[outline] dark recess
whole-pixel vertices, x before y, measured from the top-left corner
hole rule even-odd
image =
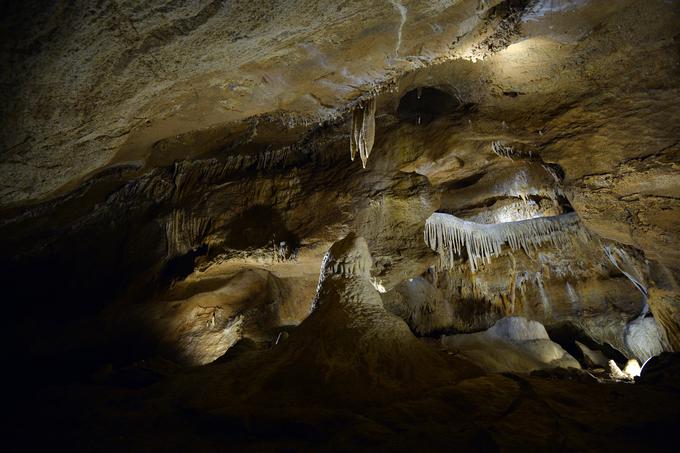
[[[453,96],[439,89],[430,87],[423,87],[407,92],[401,99],[397,111],[397,115],[400,120],[411,122],[417,124],[426,124],[439,117],[469,108],[469,106],[462,104]]]

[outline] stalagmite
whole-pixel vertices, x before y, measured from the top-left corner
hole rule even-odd
[[[557,247],[566,246],[574,237],[587,242],[589,235],[575,212],[555,216],[495,224],[480,224],[463,220],[452,215],[441,213],[433,213],[425,223],[424,238],[429,247],[440,254],[441,262],[444,267],[450,269],[455,263],[455,255],[460,255],[464,246],[469,257],[470,267],[473,272],[477,269],[477,264],[480,259],[489,263],[491,256],[499,256],[503,244],[507,242],[513,251],[521,248],[528,253],[547,241]]]
[[[375,117],[376,103],[375,98],[371,98],[358,106],[353,112],[351,136],[350,139],[350,148],[352,162],[355,158],[357,149],[362,161],[363,168],[365,168],[366,164],[374,143],[375,133]]]

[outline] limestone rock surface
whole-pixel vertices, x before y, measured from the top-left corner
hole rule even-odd
[[[560,367],[567,368],[580,368],[580,363],[557,344],[551,341],[545,329],[540,323],[519,317],[507,317],[499,320],[492,327],[485,331],[476,333],[447,336],[442,337],[442,343],[445,347],[458,355],[490,372],[509,372],[528,373],[535,370]]]
[[[657,320],[660,330],[662,341],[667,350],[678,352],[680,349],[680,293],[653,288],[650,293],[649,305]]]
[[[597,350],[593,350],[589,348],[585,345],[580,342],[576,341],[575,343],[584,356],[585,361],[591,366],[598,366],[603,368],[607,366],[608,362],[607,358],[601,351]]]

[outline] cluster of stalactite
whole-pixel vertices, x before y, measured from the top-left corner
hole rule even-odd
[[[449,268],[454,266],[463,249],[467,251],[470,267],[473,272],[478,268],[478,262],[483,261],[489,263],[492,257],[499,255],[503,245],[507,243],[513,251],[521,249],[528,253],[535,250],[546,242],[556,247],[563,247],[576,238],[587,242],[589,234],[575,213],[496,224],[480,224],[463,220],[452,215],[441,213],[434,213],[425,223],[424,238],[427,245],[440,255],[442,267]]]
[[[172,257],[184,254],[193,248],[199,245],[208,230],[210,226],[210,219],[203,217],[188,216],[181,210],[174,210],[168,218],[165,224],[167,251],[167,256]]]
[[[376,101],[374,97],[363,102],[353,111],[350,144],[351,159],[354,160],[358,150],[362,163],[364,169],[373,146],[375,137],[375,119]]]
[[[467,300],[484,301],[494,308],[495,313],[505,316],[521,313],[526,314],[526,298],[538,294],[544,314],[548,315],[551,311],[549,298],[546,292],[542,273],[529,271],[512,271],[508,276],[508,285],[504,288],[495,286],[471,271],[469,266],[463,263],[448,269],[442,269],[440,273],[435,273],[437,279],[445,278],[446,282],[440,285],[447,287],[454,300]],[[565,280],[567,293],[574,290],[570,282]]]
[[[491,148],[494,153],[500,157],[503,157],[511,160],[526,159],[533,159],[533,154],[531,151],[525,152],[521,152],[516,150],[512,147],[504,144],[498,141],[491,142]]]
[[[499,141],[495,141],[491,143],[491,151],[498,156],[514,161],[521,160],[531,161],[539,163],[543,168],[554,180],[556,184],[555,190],[557,194],[563,195],[561,185],[563,177],[559,173],[554,164],[548,164],[544,162],[539,155],[534,154],[531,150],[525,151],[521,151],[516,149],[511,146],[503,144]]]
[[[227,156],[224,160],[212,159],[206,159],[203,171],[205,176],[212,178],[219,178],[239,171],[260,170],[270,170],[276,168],[282,168],[290,161],[296,158],[298,153],[310,154],[313,150],[306,150],[298,146],[287,146],[278,149],[263,151],[263,152],[247,154],[235,154]],[[175,164],[177,174],[182,175],[186,174],[184,167],[192,165],[184,161],[181,161]]]

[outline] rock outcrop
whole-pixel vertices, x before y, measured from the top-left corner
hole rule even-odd
[[[565,368],[580,368],[580,364],[576,360],[557,344],[551,341],[545,329],[540,323],[520,317],[507,317],[499,320],[489,329],[483,332],[442,337],[442,344],[459,356],[479,366],[489,372],[507,372],[528,373],[535,370],[560,367]]]
[[[608,359],[601,351],[597,350],[593,350],[589,348],[585,345],[578,341],[575,341],[575,343],[583,355],[587,366],[590,367],[598,367],[605,368],[608,364]]]
[[[680,352],[680,293],[653,288],[650,291],[649,306],[660,328],[662,341],[667,351]]]
[[[660,319],[649,316],[642,316],[629,322],[626,327],[624,334],[624,341],[626,348],[630,356],[635,358],[642,363],[668,349],[664,344],[663,336],[660,327]]]
[[[550,329],[568,322],[588,337],[601,344],[607,343],[627,356],[643,360],[658,352],[658,338],[654,344],[655,322],[653,318],[637,321],[645,307],[645,296],[608,259],[598,241],[592,238],[585,241],[570,241],[567,246],[542,245],[535,250],[512,252],[509,247],[498,256],[481,265],[473,272],[465,257],[465,253],[457,257],[456,266],[449,269],[434,267],[426,273],[408,280],[382,296],[386,307],[406,320],[414,331],[422,335],[432,335],[441,332],[469,333],[489,328],[498,320],[507,316],[521,316],[538,321]]]

